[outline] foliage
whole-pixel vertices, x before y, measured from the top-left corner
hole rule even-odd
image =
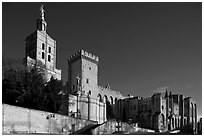
[[[54,113],[57,113],[59,110],[62,104],[62,94],[60,94],[62,90],[63,84],[64,83],[60,80],[54,79],[52,76],[50,80],[47,84],[46,84],[44,92],[45,92],[46,96],[46,104],[45,104],[48,112],[49,111]]]
[[[2,93],[3,97],[3,103],[25,107],[36,109],[43,109],[42,104],[42,100],[43,96],[42,95],[44,87],[44,80],[43,76],[44,72],[43,71],[38,69],[40,67],[38,63],[35,64],[32,68],[28,69],[23,63],[23,62],[16,59],[7,59],[9,60],[4,60],[3,69]]]
[[[7,59],[3,58],[2,68],[3,72],[2,81],[2,102],[8,104],[40,110],[54,112],[58,112],[59,109],[61,104],[62,96],[63,95],[59,94],[62,89],[62,86],[63,82],[55,79],[52,77],[50,81],[46,83],[44,78],[45,74],[44,67],[41,62],[34,62],[28,68],[21,60],[17,59]]]

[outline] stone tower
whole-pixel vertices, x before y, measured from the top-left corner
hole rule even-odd
[[[68,77],[69,89],[71,93],[77,96],[77,115],[81,117],[82,118],[92,120],[96,120],[95,116],[96,116],[97,105],[98,85],[98,67],[99,59],[98,57],[87,52],[83,50],[79,50],[78,52],[71,56],[68,60]]]
[[[41,63],[45,68],[46,77],[46,81],[49,81],[51,76],[58,79],[59,80],[61,80],[61,70],[56,69],[56,41],[49,36],[46,31],[47,29],[47,23],[44,16],[45,11],[43,8],[43,4],[40,9],[40,18],[36,20],[37,29],[33,33],[26,37],[26,63],[28,66],[32,65],[32,62],[41,62]]]

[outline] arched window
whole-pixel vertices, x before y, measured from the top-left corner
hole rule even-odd
[[[98,94],[98,100],[99,102],[103,102],[103,100],[101,94]]]
[[[44,52],[42,52],[42,59],[44,59]]]
[[[43,42],[42,44],[42,48],[44,51],[45,48],[45,44]]]
[[[51,60],[51,56],[49,54],[48,56],[48,60],[50,63]]]
[[[113,105],[113,98],[114,97],[110,96],[110,104]]]
[[[88,84],[89,83],[89,79],[87,77],[86,79],[86,83]]]
[[[48,50],[49,52],[50,54],[51,52],[51,48],[50,46]]]
[[[105,94],[104,96],[104,103],[106,103],[106,105],[109,101],[108,102],[108,98]]]
[[[117,98],[115,98],[115,104],[117,102]]]

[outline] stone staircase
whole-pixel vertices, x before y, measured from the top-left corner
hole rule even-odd
[[[92,135],[92,130],[93,130],[102,124],[90,124],[86,126],[81,129],[76,131],[70,134],[73,135]]]
[[[127,123],[125,122],[118,122],[115,120],[109,120],[105,122],[98,126],[94,129],[92,130],[92,134],[97,135],[103,135],[112,134],[116,134],[118,132],[124,132],[122,133],[129,132],[134,132],[135,130],[136,129]]]
[[[115,120],[109,120],[101,124],[90,124],[81,129],[76,131],[70,134],[73,135],[100,135],[115,134],[123,132],[124,133],[134,132],[135,130],[136,129],[127,123],[125,122],[118,122]]]

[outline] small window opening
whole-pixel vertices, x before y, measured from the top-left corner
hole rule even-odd
[[[49,53],[51,53],[51,47],[49,47]]]
[[[89,83],[89,79],[87,77],[86,82],[87,83]]]
[[[44,52],[42,52],[42,59],[44,59]]]
[[[48,55],[48,59],[49,63],[51,59],[51,57],[52,56]]]
[[[42,44],[42,48],[44,51],[45,48],[45,44],[43,42]]]

